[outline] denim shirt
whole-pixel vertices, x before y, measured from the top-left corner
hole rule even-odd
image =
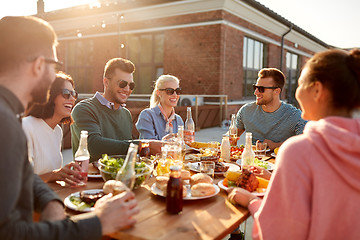
[[[166,126],[166,122],[158,106],[157,107],[144,109],[140,114],[137,122],[136,127],[140,134],[139,139],[153,139],[160,140],[169,133],[165,131]],[[175,118],[172,122],[173,128],[173,133],[178,133],[178,126],[184,125],[182,118],[177,114],[175,114]]]

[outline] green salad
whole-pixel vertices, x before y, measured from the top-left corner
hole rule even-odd
[[[103,154],[102,159],[100,159],[100,170],[102,175],[105,179],[103,180],[109,180],[116,179],[116,177],[117,173],[123,165],[125,160],[124,158],[120,157],[111,157],[106,154]],[[135,188],[141,185],[145,180],[147,176],[150,176],[151,172],[151,168],[143,161],[139,162],[135,162],[135,173],[136,177],[135,184]]]
[[[82,201],[81,201],[80,197],[74,196],[70,196],[70,198],[69,198],[72,204],[73,203],[75,205],[77,210],[80,211],[84,210],[84,209],[93,207],[96,204],[94,203],[86,203]]]
[[[254,165],[267,169],[268,169],[269,164],[267,162],[259,160],[260,159],[255,158],[254,161]]]

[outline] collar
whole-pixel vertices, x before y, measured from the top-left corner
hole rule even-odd
[[[114,103],[107,100],[101,93],[97,91],[94,96],[96,98],[97,98],[100,103],[110,109],[117,110],[121,108],[126,106],[126,104],[121,104],[119,108],[118,109],[114,109]]]
[[[24,108],[22,104],[18,98],[9,90],[5,87],[0,85],[0,98],[3,98],[6,103],[7,103],[9,107],[14,113],[20,122],[24,114]]]

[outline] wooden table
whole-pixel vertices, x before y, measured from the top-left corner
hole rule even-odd
[[[166,212],[165,205],[165,198],[153,195],[149,190],[155,179],[148,180],[147,184],[134,191],[141,212],[136,216],[137,224],[131,229],[111,235],[112,238],[119,239],[179,239],[183,240],[188,239],[221,239],[234,230],[244,221],[250,216],[248,210],[241,207],[232,205],[227,199],[227,195],[225,191],[221,190],[219,194],[211,198],[199,200],[185,200],[182,213],[178,215],[171,215]],[[67,187],[63,187],[56,183],[49,183],[49,186],[63,199],[72,193],[87,189],[95,189],[102,188],[104,182],[100,180],[89,179],[87,186],[74,188]],[[69,215],[78,214],[74,211],[67,209]],[[216,182],[222,179],[215,179]]]

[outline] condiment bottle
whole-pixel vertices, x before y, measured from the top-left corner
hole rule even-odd
[[[250,132],[246,132],[246,141],[245,148],[243,151],[242,155],[242,159],[241,166],[242,164],[242,169],[247,168],[250,166],[254,165],[254,162],[255,154],[252,148],[252,133]]]
[[[194,142],[195,140],[195,126],[194,122],[192,118],[191,109],[191,107],[187,107],[187,118],[185,122],[184,131],[184,133],[186,141],[190,142]]]
[[[177,165],[174,165],[170,166],[171,173],[170,174],[170,178],[167,185],[166,204],[166,209],[168,213],[173,214],[177,214],[181,212],[182,212],[183,206],[183,185],[181,177],[181,167]]]
[[[236,120],[236,116],[237,115],[233,114],[231,116],[231,124],[229,128],[229,137],[230,145],[233,146],[237,146],[238,137],[237,134]]]
[[[75,154],[74,159],[75,163],[76,163],[80,166],[81,170],[79,173],[83,178],[83,180],[76,185],[78,186],[82,186],[86,185],[87,182],[88,168],[90,156],[88,149],[87,144],[88,131],[83,130],[82,132],[81,130],[79,145],[78,149]]]
[[[118,172],[116,176],[116,180],[119,181],[123,182],[130,190],[134,187],[136,177],[135,174],[135,164],[137,156],[138,146],[138,145],[131,143],[130,144],[124,163]]]
[[[229,136],[225,135],[223,135],[221,146],[221,159],[222,157],[223,161],[228,162],[230,161],[230,147]]]
[[[185,159],[185,155],[186,145],[184,139],[184,126],[180,125],[179,127],[178,125],[178,132],[177,134],[179,145],[181,149],[181,158],[183,162]]]

